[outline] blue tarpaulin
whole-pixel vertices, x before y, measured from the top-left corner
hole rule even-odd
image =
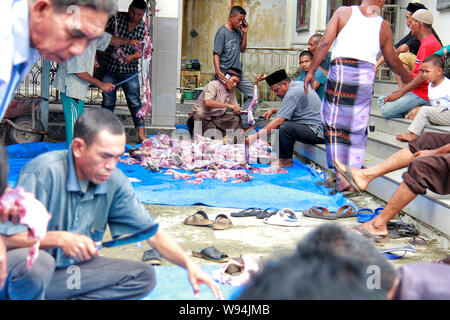
[[[253,181],[238,183],[225,182],[215,179],[204,179],[202,184],[192,184],[163,173],[155,173],[150,171],[138,164],[134,165],[129,165],[122,163],[118,163],[118,168],[124,172],[128,177],[142,180],[138,182],[131,182],[140,201],[147,204],[182,206],[188,206],[198,204],[216,207],[244,209],[252,207],[265,208],[290,208],[297,212],[315,206],[325,207],[332,211],[336,211],[340,206],[347,204],[353,204],[340,193],[329,195],[330,189],[325,187],[316,185],[317,181],[323,180],[319,173],[298,161],[294,160],[294,166],[288,169],[288,174],[266,174],[258,173],[252,174]],[[10,167],[9,184],[14,187],[19,172],[23,165],[33,158],[42,153],[48,151],[66,149],[65,143],[51,143],[39,142],[7,146]],[[263,167],[268,165],[258,164],[254,167]]]

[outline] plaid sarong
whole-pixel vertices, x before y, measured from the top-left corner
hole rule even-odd
[[[346,58],[337,58],[331,62],[324,98],[322,104],[322,110],[321,114],[324,127],[324,133],[327,155],[327,161],[329,168],[333,167],[332,160],[337,158],[343,163],[352,167],[361,168],[363,164],[366,149],[367,133],[367,128],[370,112],[370,107],[372,99],[375,76],[374,65],[370,63],[358,60]]]

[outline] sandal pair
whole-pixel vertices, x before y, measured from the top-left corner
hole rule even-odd
[[[207,215],[203,210],[199,210],[184,220],[184,224],[187,225],[207,227],[211,227],[215,230],[225,230],[230,228],[233,226],[231,221],[225,214],[221,214],[217,215],[214,221],[209,219]]]
[[[228,255],[220,251],[215,247],[214,246],[210,246],[199,251],[197,250],[193,250],[192,253],[194,257],[202,258],[209,261],[221,263],[226,262],[230,259]]]
[[[323,207],[318,207],[316,206],[309,209],[303,211],[303,215],[307,217],[314,218],[324,219],[329,220],[335,220],[339,218],[343,218],[356,217],[356,213],[354,207],[350,205],[342,205],[336,212],[332,212],[327,209]]]
[[[277,213],[279,209],[273,208],[269,208],[262,210],[261,208],[251,207],[253,208],[248,208],[240,211],[238,212],[232,212],[230,215],[233,217],[249,217],[256,216],[256,218],[261,219],[267,218]]]

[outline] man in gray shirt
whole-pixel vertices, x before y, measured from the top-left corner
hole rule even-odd
[[[247,45],[247,33],[249,26],[245,19],[246,15],[246,11],[241,6],[236,6],[231,9],[228,22],[220,28],[215,35],[213,53],[213,59],[215,71],[215,78],[225,84],[227,80],[225,75],[227,70],[231,68],[237,68],[242,70],[242,66],[240,60],[240,56],[241,52],[245,52]],[[254,86],[243,73],[237,88],[248,97],[243,107],[246,109],[250,106],[254,95]],[[247,119],[247,114],[243,112],[242,117],[243,128],[245,129],[250,128]],[[253,108],[253,112],[257,109],[257,104]]]
[[[291,167],[293,164],[293,151],[295,142],[298,141],[308,144],[319,144],[324,143],[323,136],[323,130],[320,112],[321,108],[321,102],[316,92],[312,90],[307,94],[305,93],[302,81],[291,81],[284,69],[275,72],[269,75],[258,76],[258,79],[265,79],[268,84],[276,96],[282,99],[280,107],[269,110],[263,114],[264,119],[269,119],[272,114],[276,113],[275,118],[268,123],[265,127],[258,132],[247,137],[246,142],[250,144],[260,137],[271,132],[273,129],[279,129],[279,167]]]

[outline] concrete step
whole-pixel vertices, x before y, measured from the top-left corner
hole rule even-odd
[[[450,237],[450,196],[441,196],[428,191],[426,195],[420,195],[402,210],[417,219],[432,227]],[[387,202],[391,199],[392,195],[402,181],[401,176],[406,169],[402,169],[385,175],[374,180],[368,187],[366,191]],[[297,142],[295,146],[295,151],[299,154],[307,158],[325,168],[327,167],[325,145],[307,145]],[[388,157],[383,154],[379,155],[373,154],[368,151],[365,158],[364,166],[369,167],[378,164]]]

